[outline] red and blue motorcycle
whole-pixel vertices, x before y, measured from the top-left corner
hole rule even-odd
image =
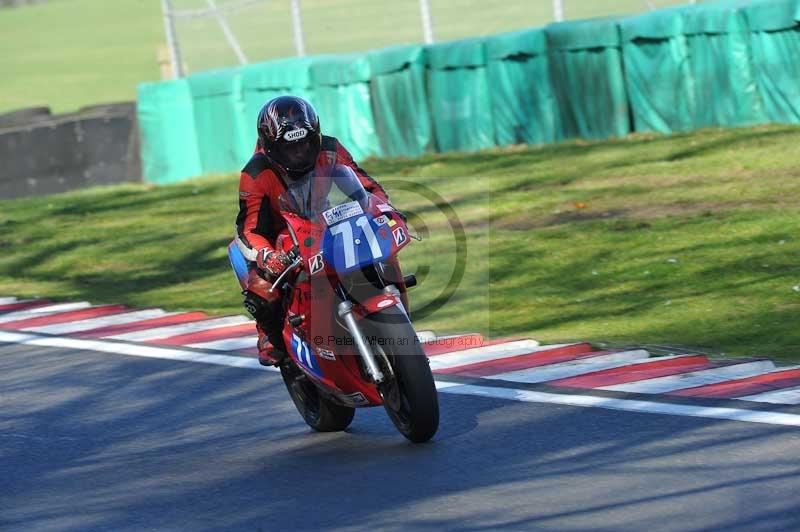
[[[282,376],[296,407],[309,426],[319,431],[341,431],[350,425],[356,408],[383,405],[397,429],[412,442],[426,442],[437,432],[439,420],[438,396],[428,361],[409,317],[405,291],[416,284],[414,276],[403,276],[395,255],[412,241],[404,217],[389,204],[368,193],[350,168],[341,164],[317,169],[308,177],[289,187],[279,200],[286,227],[275,244],[294,261],[273,286],[281,290],[286,312],[283,334],[290,355],[280,366]]]

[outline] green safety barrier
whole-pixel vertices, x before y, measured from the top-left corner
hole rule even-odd
[[[192,94],[197,144],[203,174],[229,172],[233,169],[240,168],[247,159],[248,153],[252,153],[252,139],[245,139],[243,132],[244,104],[242,100],[240,69],[235,68],[217,70],[191,75],[187,79]]]
[[[486,68],[486,57],[484,43],[482,39],[470,39],[429,46],[427,50],[428,68],[428,99],[433,120],[436,145],[439,151],[471,151],[490,147],[495,145],[494,127]]]
[[[412,45],[392,47],[371,52],[367,55],[371,70],[370,85],[376,132],[384,155],[392,157],[399,156],[418,156],[432,149],[433,137],[425,84],[425,47]]]
[[[661,10],[634,17],[595,19],[552,24],[547,27],[427,46],[398,46],[366,53],[294,58],[195,74],[184,80],[139,84],[138,109],[144,180],[163,184],[207,173],[236,171],[246,163],[255,148],[255,117],[267,100],[286,93],[309,99],[319,112],[323,132],[338,137],[356,159],[372,156],[417,156],[428,151],[477,150],[499,145],[548,143],[567,138],[603,139],[638,131],[672,132],[710,126],[735,126],[771,122],[800,124],[800,0],[724,0]]]
[[[143,177],[144,181],[154,183],[173,183],[203,174],[196,142],[196,132],[192,98],[188,83],[184,78],[180,80],[138,84],[137,99],[137,117],[141,138],[141,154]]]
[[[365,54],[348,54],[317,57],[311,62],[311,76],[314,86],[313,96],[310,101],[315,107],[320,117],[322,130],[327,134],[337,137],[347,148],[355,159],[382,155],[381,145],[378,140],[372,110],[369,81],[370,77],[370,65]]]
[[[688,42],[684,30],[683,8],[672,8],[622,20],[620,26],[627,89],[635,131],[657,131],[666,133],[691,129],[694,123],[696,105]]]
[[[561,131],[548,66],[546,37],[543,30],[535,29],[508,33],[487,38],[485,42],[488,67],[489,92],[497,145],[504,146],[521,143],[534,144],[550,143],[560,139]]]
[[[741,126],[768,122],[752,63],[750,39],[744,14],[739,8],[752,0],[726,0],[721,2],[696,5],[682,12],[684,19],[684,31],[688,40],[691,72],[694,89],[694,114],[691,126],[695,128],[711,126]]]
[[[793,0],[753,0],[750,4],[743,8],[751,36],[753,62],[757,83],[764,102],[766,113],[770,121],[784,123],[800,123],[800,58],[800,2]]]
[[[623,70],[620,35],[618,25],[619,19],[603,18],[553,24],[545,27],[552,84],[557,98],[563,137],[581,137],[589,139],[601,139],[628,134],[631,130],[629,115],[628,98]]]

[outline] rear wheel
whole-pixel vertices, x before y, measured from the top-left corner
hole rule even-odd
[[[283,379],[289,393],[298,411],[309,426],[314,429],[321,432],[332,432],[345,430],[352,422],[355,412],[354,408],[339,405],[321,395],[317,387],[296,365],[292,360],[287,358],[280,368]]]
[[[438,397],[434,381],[427,358],[419,343],[414,330],[405,313],[394,307],[370,316],[364,323],[368,325],[370,334],[377,340],[383,339],[383,345],[373,340],[373,348],[377,356],[385,354],[391,366],[393,377],[386,375],[387,380],[378,387],[387,413],[398,430],[410,441],[420,443],[430,440],[438,430],[439,420]]]

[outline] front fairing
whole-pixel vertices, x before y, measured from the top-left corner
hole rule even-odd
[[[391,205],[366,191],[349,166],[338,166],[318,168],[301,181],[291,186],[278,198],[282,213],[292,237],[284,246],[294,245],[303,258],[304,269],[309,276],[326,274],[341,276],[389,260],[408,244],[409,236],[406,224]]]
[[[294,249],[303,258],[303,271],[310,276],[326,275],[340,278],[374,264],[389,261],[403,248],[408,244],[410,239],[406,223],[398,213],[387,209],[384,213],[375,209],[370,213],[364,212],[335,222],[328,226],[324,224],[324,220],[308,220],[292,213],[283,213],[289,231],[295,238],[283,238],[283,251]]]
[[[311,378],[345,403],[354,406],[381,405],[381,399],[374,385],[365,380],[358,363],[352,338],[337,324],[337,306],[340,300],[335,287],[344,285],[352,286],[360,270],[378,262],[388,261],[409,242],[405,223],[391,206],[365,191],[355,176],[344,176],[334,180],[320,175],[318,181],[309,182],[303,197],[287,190],[287,195],[280,198],[282,213],[287,225],[286,233],[280,244],[283,250],[299,255],[301,267],[286,286],[288,310],[284,338],[291,355],[299,367]],[[377,309],[385,308],[390,298],[383,296],[367,306]],[[288,320],[303,315],[303,322],[293,327]]]

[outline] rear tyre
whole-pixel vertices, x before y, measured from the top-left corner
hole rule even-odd
[[[309,426],[318,432],[333,432],[345,430],[352,422],[355,412],[354,408],[339,405],[322,396],[316,386],[296,365],[291,359],[287,358],[280,367],[283,379],[289,393],[298,411]]]
[[[395,307],[371,315],[365,323],[376,338],[385,340],[384,345],[373,343],[373,347],[378,355],[382,349],[391,364],[394,378],[388,377],[379,387],[387,413],[399,432],[412,442],[421,443],[430,440],[438,430],[439,420],[438,396],[428,360],[406,315]]]

